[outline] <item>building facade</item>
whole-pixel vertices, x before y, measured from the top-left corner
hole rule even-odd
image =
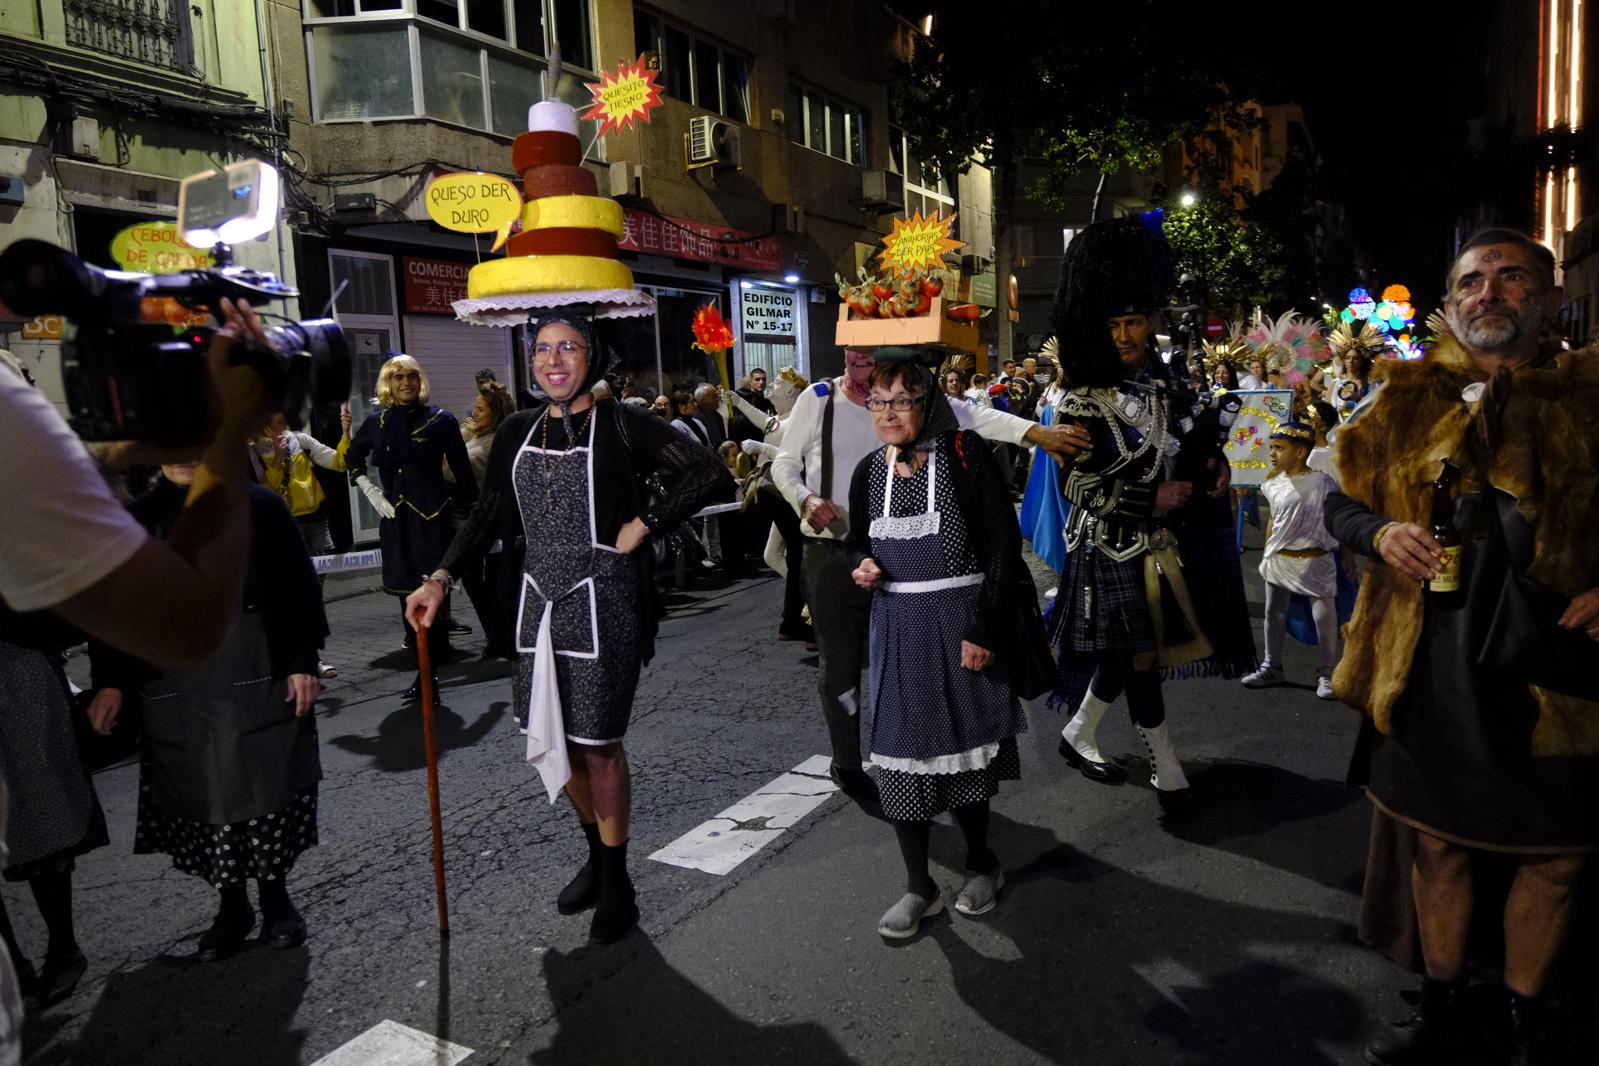
[[[262,45],[258,6],[250,0],[49,0],[40,4],[0,4],[0,249],[22,238],[37,238],[65,247],[98,267],[119,268],[112,246],[128,247],[130,229],[160,241],[163,229],[149,225],[175,221],[180,179],[241,158],[274,158],[283,140],[273,110],[269,63]],[[26,320],[0,313],[5,345],[32,368],[46,394],[64,407],[60,367],[61,341],[67,327],[59,314]],[[294,280],[294,260],[286,233],[281,230],[235,249],[237,262]],[[291,316],[299,310],[292,303],[275,309]]]

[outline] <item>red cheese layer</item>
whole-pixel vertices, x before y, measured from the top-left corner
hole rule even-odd
[[[517,173],[524,173],[532,168],[553,165],[575,166],[581,162],[582,146],[577,138],[562,132],[542,131],[521,133],[514,140],[512,149],[513,167]]]
[[[615,237],[603,230],[582,228],[550,228],[521,232],[510,237],[506,253],[511,256],[532,255],[574,255],[616,259],[617,246]]]
[[[594,196],[598,194],[597,181],[594,174],[579,166],[552,164],[531,168],[523,173],[525,198],[529,200],[549,196],[577,195]]]

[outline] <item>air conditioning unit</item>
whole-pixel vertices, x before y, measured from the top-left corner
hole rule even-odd
[[[901,210],[905,207],[905,180],[903,176],[886,170],[871,170],[862,172],[862,207],[882,213]]]
[[[686,138],[687,165],[690,170],[706,166],[732,167],[737,168],[741,166],[740,132],[737,126],[710,116],[698,116],[691,119],[689,131]]]

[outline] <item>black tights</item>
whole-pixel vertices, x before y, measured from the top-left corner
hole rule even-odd
[[[1158,669],[1133,670],[1130,659],[1125,656],[1108,656],[1100,660],[1090,684],[1090,690],[1094,696],[1108,704],[1113,702],[1125,691],[1127,695],[1129,714],[1134,724],[1147,729],[1158,727],[1165,722],[1165,710]]]
[[[75,938],[72,901],[72,874],[70,869],[35,875],[29,879],[30,888],[48,933],[47,958],[66,958],[76,955],[80,949]],[[2,900],[0,903],[0,935],[14,964],[19,966],[27,959],[17,940]]]
[[[907,890],[925,899],[932,899],[938,890],[929,873],[930,820],[894,821],[895,831],[907,872]],[[964,836],[967,843],[966,870],[982,874],[991,873],[998,861],[987,845],[989,818],[989,802],[985,800],[951,809],[952,813]]]

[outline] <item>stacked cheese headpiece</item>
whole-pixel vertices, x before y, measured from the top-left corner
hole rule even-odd
[[[513,166],[523,177],[525,199],[521,232],[509,237],[507,258],[478,264],[468,274],[468,297],[472,299],[531,293],[586,292],[632,289],[634,284],[630,269],[617,259],[617,242],[623,232],[623,209],[615,200],[598,196],[595,175],[581,167],[582,152],[575,109],[565,102],[550,100],[535,104],[529,111],[529,131],[518,135],[512,146]]]

